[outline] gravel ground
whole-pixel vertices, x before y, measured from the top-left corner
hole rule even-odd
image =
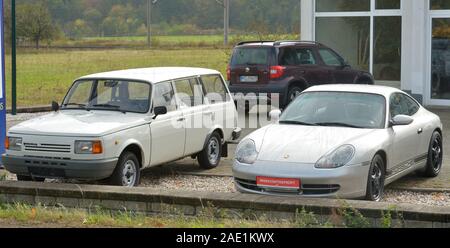
[[[157,176],[153,176],[150,178],[143,179],[141,186],[162,189],[175,190],[208,191],[230,193],[236,192],[234,185],[233,179],[228,177],[210,177],[188,176],[176,175],[178,176],[161,177]],[[408,203],[435,206],[443,206],[450,207],[450,193],[421,193],[409,191],[405,191],[391,190],[387,189],[385,193],[384,202],[397,203]]]

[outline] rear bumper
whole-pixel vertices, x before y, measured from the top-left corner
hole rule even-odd
[[[280,105],[282,105],[286,102],[286,98],[289,85],[289,78],[284,80],[276,81],[269,81],[269,83],[265,84],[252,85],[236,84],[235,85],[231,84],[229,87],[231,93],[233,94],[236,101],[241,100],[251,101],[254,100],[258,101],[261,100],[266,100],[270,103],[275,101],[279,101]]]
[[[12,156],[4,154],[6,155],[2,155],[2,160],[3,164],[8,171],[17,175],[50,178],[76,179],[85,180],[96,180],[108,178],[112,175],[117,164],[118,158],[102,160],[58,160],[39,158],[33,158]]]

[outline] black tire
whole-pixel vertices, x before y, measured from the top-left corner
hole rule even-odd
[[[286,98],[286,103],[284,107],[287,107],[291,102],[295,100],[298,95],[304,91],[304,89],[298,86],[293,86],[289,88],[288,94]]]
[[[428,153],[428,158],[425,170],[420,173],[423,176],[432,178],[433,177],[437,177],[439,174],[442,168],[443,158],[443,146],[442,137],[440,133],[436,131],[435,131],[432,136],[430,141]]]
[[[380,201],[383,197],[384,192],[385,174],[385,163],[383,158],[378,154],[373,158],[370,166],[369,171],[367,186],[366,195],[365,199],[369,201]]]
[[[357,84],[364,85],[374,85],[374,82],[371,80],[366,78],[362,78],[363,79],[359,79],[357,82]]]
[[[38,177],[34,178],[30,176],[27,176],[17,175],[17,180],[20,181],[28,182],[32,181],[37,182],[44,182],[45,180],[45,178],[42,178]]]
[[[111,185],[129,187],[137,187],[140,183],[140,162],[135,154],[131,152],[124,152],[120,157],[116,167],[112,176],[110,177],[109,181]]]
[[[17,175],[17,180],[19,181],[23,181],[27,182],[29,181],[33,181],[32,177],[30,176]]]
[[[208,170],[211,169],[215,168],[220,164],[222,152],[222,139],[220,135],[216,132],[214,132],[208,139],[204,148],[204,150],[199,153],[197,157],[199,162],[200,168]]]

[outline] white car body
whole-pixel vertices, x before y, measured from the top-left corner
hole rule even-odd
[[[22,150],[8,150],[3,157],[3,162],[8,170],[19,175],[46,178],[68,178],[94,180],[107,178],[111,176],[121,155],[126,151],[132,151],[138,157],[141,169],[159,165],[197,154],[205,149],[205,143],[210,135],[215,132],[219,133],[221,137],[221,145],[238,138],[240,131],[237,127],[237,114],[234,103],[222,76],[219,71],[197,68],[158,68],[138,69],[101,73],[87,76],[80,78],[75,81],[104,79],[113,80],[135,80],[151,84],[151,101],[156,98],[154,89],[157,84],[164,83],[175,88],[176,81],[186,79],[198,80],[199,85],[203,76],[213,76],[222,82],[229,100],[211,103],[205,95],[203,104],[196,106],[187,106],[177,99],[177,109],[166,114],[155,117],[152,105],[147,113],[124,113],[117,111],[70,109],[63,109],[32,120],[26,121],[11,128],[8,132],[8,137],[22,138]],[[74,142],[79,141],[101,141],[104,151],[100,154],[76,154],[74,150]],[[195,117],[206,118],[210,121],[209,126],[193,127],[189,125]],[[29,168],[35,168],[32,173]]]
[[[242,140],[252,140],[255,145],[257,157],[252,165],[235,160],[233,170],[238,190],[249,193],[287,195],[293,196],[357,198],[366,196],[370,165],[376,154],[382,155],[385,160],[385,175],[384,186],[414,171],[422,169],[426,166],[432,134],[436,131],[442,133],[442,124],[439,117],[424,108],[414,100],[420,108],[412,117],[413,121],[410,125],[391,125],[390,101],[387,100],[384,128],[373,129],[330,126],[284,125],[277,123],[266,126],[252,133]],[[393,88],[378,86],[354,85],[325,85],[310,88],[303,93],[318,92],[337,92],[364,93],[380,95],[390,100],[393,94],[407,95],[403,92]],[[338,168],[323,169],[315,166],[318,161],[343,145],[352,145],[355,149],[354,156],[346,165]],[[301,188],[294,189],[275,186],[260,186],[257,181],[258,177],[282,179],[284,178],[301,180]]]

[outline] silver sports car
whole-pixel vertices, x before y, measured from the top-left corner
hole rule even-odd
[[[382,199],[385,186],[390,183],[416,170],[425,177],[436,177],[441,170],[443,157],[442,124],[438,116],[428,111],[409,95],[399,90],[388,87],[361,85],[324,85],[310,88],[301,94],[284,112],[274,111],[270,114],[275,123],[254,132],[242,140],[237,149],[233,170],[236,186],[240,192],[281,195],[319,197],[360,198],[375,201]]]

